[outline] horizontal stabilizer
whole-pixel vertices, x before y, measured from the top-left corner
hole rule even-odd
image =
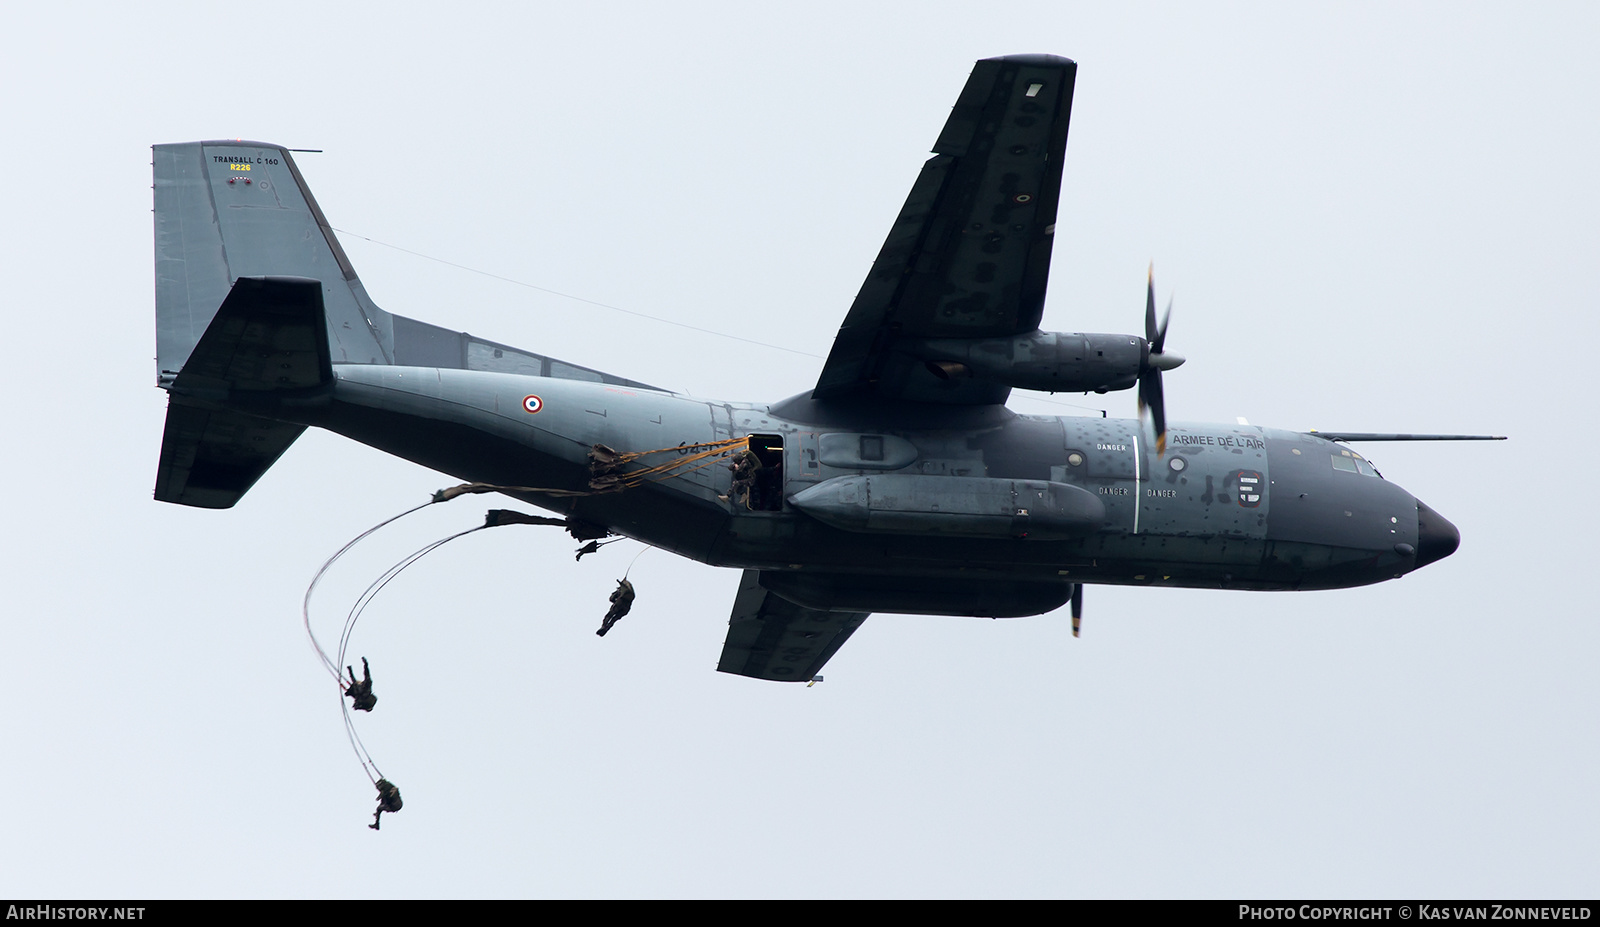
[[[248,277],[237,280],[172,383],[155,493],[156,500],[205,508],[231,508],[306,428],[227,407],[222,404],[250,404],[264,412],[286,397],[315,402],[318,389],[333,383],[320,281],[285,277]]]
[[[155,491],[155,500],[196,507],[219,509],[232,507],[305,430],[305,426],[278,422],[238,412],[209,410],[188,405],[175,397],[169,404]]]
[[[237,280],[172,385],[173,394],[226,400],[219,391],[238,393],[307,389],[332,383],[321,282],[293,277],[246,277]]]

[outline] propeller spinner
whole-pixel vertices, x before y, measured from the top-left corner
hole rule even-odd
[[[1158,456],[1164,454],[1166,442],[1166,420],[1161,372],[1181,366],[1187,360],[1181,354],[1163,351],[1171,310],[1171,299],[1158,327],[1156,322],[1152,263],[1147,286],[1147,301],[1145,317],[1145,337],[1147,344],[1147,352],[1138,377],[1138,401],[1141,418],[1146,408],[1150,410],[1154,428]]]

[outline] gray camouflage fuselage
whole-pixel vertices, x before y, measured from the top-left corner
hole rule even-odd
[[[767,680],[810,680],[872,611],[1002,617],[1041,614],[1072,601],[1075,633],[1085,584],[1099,583],[1263,590],[1344,588],[1396,578],[1455,551],[1457,530],[1342,444],[1315,435],[1240,425],[1166,424],[1162,373],[1181,365],[1155,315],[1153,280],[1147,282],[1144,336],[1050,332],[1041,329],[1077,64],[1052,55],[1012,55],[977,62],[839,330],[813,390],[776,403],[710,402],[384,311],[373,303],[286,148],[238,139],[154,146],[157,383],[171,394],[154,497],[184,506],[231,508],[310,425],[469,481],[483,483],[570,517],[576,535],[622,534],[705,563],[743,569],[718,670]],[[1152,421],[1020,415],[1004,406],[1011,389],[1072,392],[1135,388]],[[615,492],[590,465],[596,444],[626,455],[683,456],[683,473]],[[727,457],[687,460],[706,444],[732,451],[745,438],[735,474]]]
[[[1165,455],[1158,458],[1135,420],[1020,415],[1001,407],[840,409],[802,397],[771,405],[706,401],[641,388],[479,371],[335,364],[333,391],[293,417],[466,480],[582,491],[588,485],[588,449],[597,442],[628,451],[705,444],[753,434],[779,435],[783,443],[783,507],[777,511],[750,511],[728,500],[731,476],[721,463],[622,493],[570,499],[524,494],[528,500],[709,564],[794,574],[789,590],[828,589],[830,602],[858,605],[862,610],[1006,615],[1039,613],[1060,606],[1076,582],[1273,590],[1334,588],[1394,579],[1425,563],[1453,531],[1440,527],[1419,546],[1419,503],[1399,486],[1343,463],[1361,459],[1339,444],[1306,434],[1239,425],[1174,424]],[[1104,523],[1073,537],[971,536],[977,530],[850,531],[796,509],[792,497],[832,479],[917,475],[937,480],[932,511],[961,512],[969,480],[1042,481],[1078,488],[1104,505]],[[895,440],[902,459],[862,460],[861,438]],[[850,577],[873,577],[852,595]],[[529,395],[539,396],[538,412],[525,410]]]

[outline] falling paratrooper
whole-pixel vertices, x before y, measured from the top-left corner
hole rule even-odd
[[[396,813],[403,807],[403,803],[400,792],[395,785],[385,778],[380,778],[375,785],[378,791],[377,802],[377,808],[374,814],[374,822],[367,826],[371,829],[380,830],[381,814],[385,812]]]
[[[347,666],[350,676],[349,686],[345,689],[345,695],[353,699],[351,709],[371,712],[375,706],[377,699],[372,690],[372,681],[367,658],[363,657],[363,677],[360,681],[356,680],[353,668]]]
[[[611,605],[603,620],[601,628],[595,633],[599,636],[603,636],[611,629],[614,624],[629,613],[635,598],[635,589],[629,580],[624,578],[617,581],[618,585],[609,598]]]
[[[590,449],[591,477],[588,491],[478,483],[466,483],[436,491],[428,502],[383,521],[357,536],[324,562],[312,579],[302,602],[302,616],[311,644],[340,685],[342,696],[351,698],[350,709],[371,712],[376,702],[368,659],[362,657],[363,675],[358,681],[352,666],[347,666],[348,680],[337,669],[312,633],[309,607],[312,594],[326,570],[355,544],[383,526],[427,506],[470,495],[495,492],[544,494],[559,497],[584,496],[625,490],[642,484],[681,476],[705,466],[729,452],[748,451],[748,439],[733,439],[690,448],[686,446],[623,453],[598,443]],[[351,630],[370,599],[401,571],[427,553],[452,540],[483,529],[510,524],[552,525],[565,528],[574,539],[586,543],[577,550],[576,560],[622,538],[612,538],[610,529],[571,517],[557,518],[530,515],[507,509],[487,510],[483,525],[448,536],[417,551],[389,569],[365,591],[348,617],[339,652],[340,662]],[[345,720],[356,754],[370,775],[376,772],[377,806],[370,829],[379,830],[382,812],[397,813],[403,805],[398,787],[380,774],[357,736],[347,710]],[[610,607],[597,634],[602,636],[631,610],[636,591],[624,575],[610,597]],[[673,452],[677,459],[629,473],[624,466],[642,457]]]

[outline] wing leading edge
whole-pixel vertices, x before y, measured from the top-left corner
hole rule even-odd
[[[888,236],[840,330],[812,396],[820,400],[866,395],[957,403],[1002,403],[1010,390],[989,382],[954,383],[937,377],[915,353],[920,339],[1002,337],[1035,332],[1042,317],[1076,70],[1073,60],[1049,55],[1019,55],[978,61]]]

